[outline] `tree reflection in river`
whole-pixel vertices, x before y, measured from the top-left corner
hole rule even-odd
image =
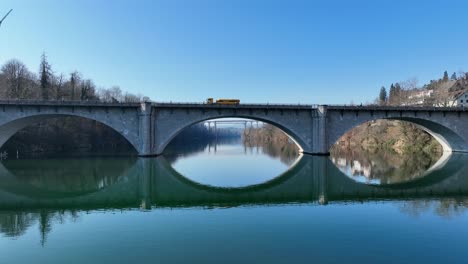
[[[468,199],[465,197],[460,197],[458,198],[443,198],[436,200],[426,200],[422,199],[409,201],[405,202],[401,207],[400,205],[400,211],[408,215],[415,217],[419,217],[427,213],[434,213],[437,215],[445,217],[452,217],[463,214],[468,208]]]
[[[52,159],[47,162],[39,159],[23,160],[8,160],[1,163],[11,174],[15,175],[14,179],[16,184],[27,185],[35,188],[64,193],[90,192],[98,190],[117,183],[126,172],[135,162],[134,158],[97,158],[93,159],[86,159],[85,163],[82,159]],[[0,185],[13,184],[10,182],[3,180]]]
[[[64,224],[67,222],[76,222],[79,217],[79,213],[76,211],[71,209],[67,210],[48,210],[44,209],[36,212],[24,212],[20,211],[4,212],[0,212],[0,233],[7,237],[18,237],[23,235],[32,225],[38,225],[40,233],[41,240],[40,242],[43,247],[46,243],[48,234],[52,231],[53,224]]]
[[[264,126],[274,131],[272,132],[273,136],[267,137],[253,136],[256,130],[248,127],[243,134],[230,134],[227,136],[217,138],[209,137],[190,139],[183,135],[177,136],[167,147],[165,151],[165,155],[170,162],[173,163],[178,159],[188,157],[205,152],[215,152],[219,146],[242,146],[245,153],[251,153],[255,152],[260,154],[264,154],[268,156],[279,160],[284,164],[290,166],[296,161],[299,155],[299,148],[293,141],[289,140],[289,137],[280,130],[271,126]]]
[[[425,172],[439,160],[441,154],[437,153],[430,154],[425,152],[406,154],[399,154],[395,152],[387,151],[377,151],[373,152],[360,149],[349,149],[333,148],[331,152],[331,160],[341,171],[355,180],[361,182],[372,184],[391,184],[405,182],[424,176]]]

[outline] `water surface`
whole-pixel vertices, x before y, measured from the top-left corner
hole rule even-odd
[[[347,175],[334,164],[333,157],[296,156],[286,157],[262,147],[245,147],[237,141],[215,146],[189,146],[157,158],[106,158],[7,160],[0,165],[0,263],[250,263],[350,263],[465,263],[468,256],[465,246],[468,242],[468,178],[466,174],[468,157],[464,155],[452,155],[443,163],[422,176],[414,177],[400,174],[404,181],[360,182]]]

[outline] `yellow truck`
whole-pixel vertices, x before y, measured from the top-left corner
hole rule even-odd
[[[207,104],[216,104],[231,105],[235,105],[240,104],[240,100],[238,99],[217,99],[215,102],[213,98],[208,98],[206,101]]]

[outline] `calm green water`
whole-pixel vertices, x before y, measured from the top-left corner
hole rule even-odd
[[[279,151],[274,148],[245,147],[236,140],[215,146],[203,145],[180,147],[165,156],[145,159],[133,158],[106,158],[11,160],[2,161],[0,168],[0,263],[466,263],[468,259],[468,177],[467,173],[468,156],[460,155],[444,156],[442,160],[414,161],[417,166],[393,164],[389,157],[386,164],[370,160],[366,163],[358,158],[342,156],[328,157],[296,156],[287,151]]]

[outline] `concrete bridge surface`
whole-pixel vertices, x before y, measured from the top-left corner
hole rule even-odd
[[[25,127],[49,118],[61,116],[76,116],[91,119],[106,125],[118,132],[136,149],[140,156],[153,156],[162,154],[166,146],[184,129],[194,124],[215,118],[246,118],[260,121],[271,124],[283,130],[298,144],[304,153],[313,154],[328,154],[331,146],[346,132],[363,123],[378,119],[384,119],[408,121],[415,124],[432,135],[442,144],[444,151],[449,152],[468,152],[468,110],[463,108],[351,106],[301,105],[242,104],[236,105],[169,103],[110,103],[88,102],[34,101],[0,101],[0,146],[19,130]]]

